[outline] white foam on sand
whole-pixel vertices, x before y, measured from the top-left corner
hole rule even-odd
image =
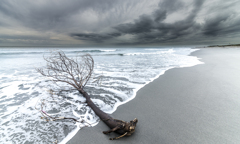
[[[83,103],[85,100],[78,92],[74,92],[66,94],[67,99],[64,100],[56,97],[58,100],[50,100],[48,90],[52,85],[48,79],[47,80],[43,77],[35,72],[32,65],[21,64],[18,69],[14,69],[13,73],[0,73],[0,105],[4,106],[2,111],[0,111],[0,123],[1,125],[0,130],[7,132],[0,141],[2,143],[12,142],[21,143],[27,142],[44,143],[53,142],[54,139],[58,139],[61,143],[65,143],[71,139],[84,124],[79,123],[75,124],[69,122],[59,123],[55,122],[49,123],[45,123],[40,117],[40,113],[35,109],[35,105],[40,97],[48,100],[50,107],[45,108],[48,110],[61,109],[62,115],[70,117],[75,116],[77,119],[85,121],[93,126],[97,125],[99,119],[90,108],[86,107]],[[128,50],[116,49],[61,49],[71,54],[76,51],[84,51],[88,50],[89,54],[99,52],[101,53],[96,57],[95,65],[95,73],[94,77],[104,76],[100,82],[100,84],[91,84],[87,85],[89,94],[92,96],[92,100],[105,112],[111,114],[118,108],[118,106],[126,103],[135,98],[137,91],[163,74],[168,70],[172,68],[193,66],[201,63],[197,57],[192,56],[188,56],[191,52],[196,51],[195,49],[185,48],[175,49],[172,48],[168,49],[132,49]],[[35,58],[34,51],[32,49],[33,53],[29,53],[34,60],[41,62],[42,56],[39,54],[39,59]],[[64,132],[63,127],[65,125],[69,125],[69,132]],[[23,58],[21,62],[25,61],[28,64],[31,60]],[[41,140],[41,136],[45,136],[46,141]],[[106,53],[117,54],[115,55],[107,56]],[[17,127],[17,123],[21,123],[21,126]],[[55,135],[57,130],[59,135]],[[118,55],[119,52],[124,55]],[[58,112],[54,112],[53,114],[58,114]],[[57,105],[53,102],[57,101]]]
[[[162,68],[164,69],[159,70],[159,72],[156,76],[151,78],[143,84],[135,84],[127,83],[127,84],[132,86],[130,87],[134,87],[133,88],[131,95],[128,98],[123,101],[117,101],[110,111],[108,108],[102,108],[104,109],[108,109],[108,110],[104,112],[106,112],[110,114],[117,110],[118,106],[122,105],[130,101],[136,97],[137,91],[146,85],[158,78],[162,75],[168,70],[174,68],[178,68],[175,66],[171,66],[173,67]],[[204,64],[203,62],[199,61],[199,59],[197,57],[193,56],[188,56],[188,61],[190,57],[190,61],[183,62],[182,64],[177,67],[189,67],[194,66],[200,64]],[[77,128],[67,136],[61,143],[67,143],[80,129],[81,128]],[[99,89],[104,89],[108,91],[110,91],[114,93],[119,95],[121,97],[126,97],[126,95],[120,91],[104,88],[98,87],[100,88],[96,87],[94,88]],[[186,57],[186,55],[190,55],[193,52],[199,50],[197,49],[192,49],[187,51],[189,52],[184,54],[187,54],[185,55],[178,55],[183,58],[179,58],[184,60],[182,61],[186,60],[182,57]],[[94,102],[98,103],[100,107],[104,105],[104,103],[100,100],[93,99]],[[170,49],[170,50],[167,51],[167,53],[172,53],[175,51]],[[130,55],[134,55],[137,53],[130,53],[132,54],[127,54]],[[107,74],[113,75],[113,73],[109,73]],[[141,53],[138,54],[141,55]],[[149,54],[148,52],[147,54]],[[96,124],[97,126],[97,123]]]

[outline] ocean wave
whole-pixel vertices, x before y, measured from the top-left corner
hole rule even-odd
[[[16,55],[29,54],[42,54],[46,52],[0,52],[0,55]]]
[[[162,50],[160,49],[144,49],[150,51],[151,51],[155,50],[153,51],[158,50]]]
[[[54,50],[39,51],[40,52],[32,51],[10,51],[0,52],[0,55],[15,55],[30,54],[41,54],[50,53],[52,51],[57,50],[59,49],[52,49]],[[69,53],[81,53],[79,52],[88,53],[96,53],[100,52],[98,53],[103,52],[113,52],[117,50],[115,49],[94,49],[94,50],[92,49],[90,50],[64,50],[64,52]],[[59,50],[61,50],[60,48]]]
[[[94,52],[92,53],[97,52],[113,52],[117,50],[115,49],[109,50],[105,49],[107,50],[101,49],[96,49],[92,50],[84,50],[70,51],[66,51],[69,52],[75,52],[73,53],[78,52],[89,52],[91,53]]]
[[[167,53],[172,53],[176,52],[172,49],[170,49],[166,51],[157,51],[149,53],[140,53],[142,52],[134,53],[128,53],[122,55],[125,55],[129,56],[140,55],[155,55]]]
[[[123,53],[111,53],[97,54],[91,53],[92,56],[104,56],[104,55],[108,56],[112,56],[116,55],[121,56],[129,56],[144,55],[156,55],[170,53],[168,54],[176,52],[172,49],[166,50],[163,50],[165,51],[159,49],[161,51],[149,52],[139,52],[133,53],[129,52]]]
[[[35,65],[42,60],[42,55],[34,55],[37,53],[46,53],[45,49],[40,49],[37,51],[29,50],[25,52],[32,56],[21,58],[17,56],[9,56],[15,62],[11,65],[16,65],[11,73],[10,72],[9,67],[4,74],[3,68],[6,64],[0,62],[0,107],[3,111],[0,111],[0,130],[4,131],[4,135],[0,135],[0,143],[51,143],[57,139],[59,141],[66,142],[79,130],[79,126],[75,125],[70,122],[46,122],[39,118],[41,116],[35,108],[39,98],[48,100],[46,111],[51,111],[57,109],[63,112],[61,116],[74,117],[80,120],[84,118],[88,123],[97,124],[99,119],[90,108],[86,107],[82,102],[86,100],[76,91],[64,94],[68,99],[62,99],[55,96],[54,101],[49,99],[49,93],[46,91],[53,86],[50,80],[47,80],[35,71],[33,66],[27,63],[31,60]],[[188,56],[192,51],[191,49],[160,49],[153,51],[147,51],[143,49],[69,49],[59,49],[62,50],[68,55],[73,57],[76,52],[87,52],[91,54],[95,61],[94,77],[97,78],[101,76],[99,86],[95,83],[86,85],[86,90],[89,94],[96,105],[105,112],[112,113],[116,110],[118,106],[123,104],[131,100],[136,96],[136,92],[142,87],[157,78],[167,70],[174,67],[192,66],[200,63],[196,57]],[[20,51],[14,50],[15,53],[25,51]],[[4,59],[3,59],[9,63],[9,59]],[[65,87],[65,85],[60,84],[60,86]],[[21,65],[17,64],[21,61]]]

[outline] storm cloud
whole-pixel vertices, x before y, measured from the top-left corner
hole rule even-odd
[[[166,43],[184,41],[188,44],[188,41],[203,41],[205,38],[207,42],[209,37],[225,36],[226,35],[236,33],[234,34],[239,34],[240,30],[239,21],[239,15],[233,22],[233,15],[237,15],[230,12],[223,15],[218,14],[211,18],[204,19],[204,23],[200,23],[196,21],[199,13],[203,9],[204,0],[196,0],[190,5],[177,0],[167,0],[161,1],[158,5],[158,9],[154,10],[151,14],[147,15],[145,14],[140,16],[132,22],[117,25],[111,28],[122,34],[114,35],[110,36],[112,37],[107,37],[107,40],[121,36],[128,35],[132,35],[132,41],[129,42],[129,44],[137,44]],[[169,13],[173,13],[187,7],[191,7],[191,9],[186,16],[182,15],[183,19],[170,23],[164,22],[167,18]],[[92,33],[88,35],[94,36],[95,35],[99,37],[106,34],[96,34]],[[78,39],[83,39],[82,34],[78,34]],[[90,38],[86,40],[92,41]],[[97,42],[104,42],[102,40]],[[112,35],[109,32],[108,35]]]
[[[234,21],[230,20],[235,16],[228,14],[230,15],[220,15],[211,19],[210,19],[205,23],[203,31],[205,35],[212,36],[224,35],[228,34],[239,33],[240,27],[240,19],[238,19]]]
[[[240,4],[239,0],[229,0],[231,1],[217,0],[208,1],[202,0],[154,0],[150,1],[146,0],[114,0],[71,0],[67,1],[63,0],[43,0],[39,1],[23,0],[2,0],[0,3],[0,46],[19,45],[58,45],[89,46],[126,45],[149,45],[182,44],[186,45],[191,44],[199,44],[203,45],[212,44],[217,44],[225,42],[230,43],[236,43],[240,34],[240,12],[239,8]]]
[[[121,33],[117,33],[101,34],[90,33],[88,34],[83,33],[81,34],[82,33],[78,34],[73,34],[75,33],[71,34],[71,36],[76,38],[76,39],[80,38],[78,39],[84,40],[88,40],[96,42],[103,42],[105,40],[112,39],[110,38],[121,36]]]

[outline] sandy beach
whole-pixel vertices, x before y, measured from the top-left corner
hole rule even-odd
[[[112,115],[114,118],[128,121],[137,118],[139,120],[135,134],[129,137],[125,137],[111,142],[108,138],[117,136],[113,133],[107,136],[101,133],[109,128],[102,122],[92,128],[85,128],[79,131],[67,144],[87,144],[91,143],[102,144],[122,143],[153,144],[188,144],[197,143],[201,144],[216,143],[240,143],[240,48],[203,48],[191,54],[198,57],[206,64],[197,65],[192,67],[169,69],[166,73],[144,87],[137,92],[137,96],[131,101],[123,105],[119,106],[117,110]]]

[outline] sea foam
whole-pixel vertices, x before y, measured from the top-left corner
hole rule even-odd
[[[92,125],[84,125],[89,127],[97,125],[99,119],[89,107],[84,104],[85,100],[76,90],[69,93],[65,93],[65,98],[59,97],[55,95],[52,100],[49,96],[48,90],[54,87],[51,81],[36,73],[34,67],[45,65],[42,55],[47,54],[52,50],[57,49],[22,49],[1,49],[0,78],[0,122],[1,126],[0,129],[3,133],[0,134],[0,143],[51,143],[57,140],[58,142],[65,143],[74,136],[83,124],[79,123],[74,123],[70,121],[60,122],[47,122],[41,119],[41,114],[35,108],[39,106],[39,101],[45,99],[46,105],[45,110],[53,115],[71,117],[84,121]],[[90,53],[93,57],[95,61],[94,77],[101,77],[99,84],[93,83],[89,83],[85,89],[89,94],[96,105],[105,112],[110,114],[114,112],[118,106],[122,105],[135,98],[137,91],[144,86],[165,73],[165,71],[172,68],[193,66],[198,64],[202,64],[197,57],[188,55],[195,50],[188,48],[153,48],[149,49],[143,48],[119,49],[101,49],[97,48],[91,49],[69,48],[59,48],[63,51],[71,58],[77,53],[83,54]]]

